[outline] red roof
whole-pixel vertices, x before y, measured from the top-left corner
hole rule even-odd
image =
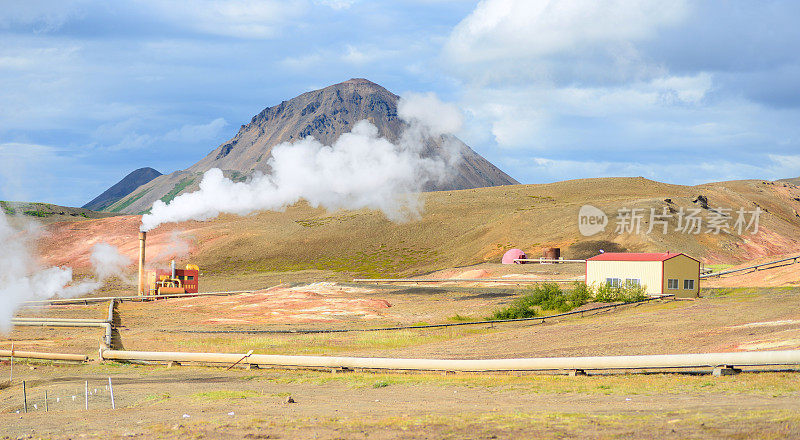
[[[587,261],[664,261],[680,255],[686,255],[682,253],[667,252],[665,253],[616,253],[606,252],[587,259]]]

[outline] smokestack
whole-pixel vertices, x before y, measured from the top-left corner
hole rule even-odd
[[[139,266],[138,291],[138,295],[145,295],[144,288],[144,276],[145,254],[145,250],[146,232],[140,232],[139,237]]]
[[[171,262],[171,278],[174,279],[175,279],[176,275],[176,266],[174,258]]]

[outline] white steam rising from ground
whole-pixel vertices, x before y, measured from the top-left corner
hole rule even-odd
[[[424,157],[423,152],[430,139],[456,132],[461,126],[462,116],[458,108],[442,102],[432,94],[413,94],[402,98],[398,104],[398,116],[409,125],[396,144],[378,136],[378,130],[370,121],[363,120],[355,124],[351,132],[342,135],[330,146],[324,145],[311,136],[293,143],[283,143],[274,147],[269,162],[271,175],[256,175],[250,182],[234,182],[224,177],[220,169],[211,169],[204,174],[198,191],[181,195],[168,204],[156,200],[149,214],[143,215],[141,231],[149,231],[163,223],[211,219],[222,213],[244,215],[261,210],[282,210],[304,198],[312,207],[323,207],[329,210],[370,208],[382,211],[390,220],[401,221],[419,217],[421,208],[418,192],[429,182],[442,182],[460,159],[460,145],[451,137],[443,137],[444,154],[439,157]]]
[[[34,223],[29,223],[23,228],[16,228],[10,224],[5,214],[0,211],[0,241],[2,248],[0,255],[0,331],[9,331],[11,319],[18,308],[23,302],[34,299],[44,299],[56,296],[65,298],[83,295],[93,291],[102,286],[105,279],[120,274],[125,267],[131,263],[130,259],[120,254],[116,248],[106,243],[98,243],[92,248],[91,261],[96,277],[73,283],[73,273],[71,267],[40,267],[32,251],[40,230]]]

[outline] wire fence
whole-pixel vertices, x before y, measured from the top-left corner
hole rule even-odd
[[[652,297],[637,301],[605,305],[592,308],[549,315],[523,318],[487,320],[434,324],[399,326],[372,328],[320,329],[240,329],[218,330],[192,330],[164,329],[159,331],[169,333],[223,334],[305,334],[328,333],[366,332],[437,328],[448,327],[508,323],[532,321],[540,321],[537,323],[543,323],[548,319],[577,315],[582,316],[609,309],[613,310],[620,307],[645,303],[656,300],[660,300],[675,297],[671,294]]]
[[[119,391],[118,386],[116,390],[111,377],[105,379],[98,379],[50,382],[21,380],[10,384],[9,388],[15,389],[12,394],[14,402],[4,412],[21,413],[59,411],[65,411],[109,409],[116,409],[117,398],[114,393]]]

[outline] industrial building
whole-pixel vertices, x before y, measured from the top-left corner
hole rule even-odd
[[[614,287],[629,286],[642,286],[648,295],[669,294],[674,294],[676,298],[693,298],[699,296],[699,283],[700,265],[699,261],[682,253],[668,252],[664,253],[602,253],[586,260],[586,285],[609,285]]]

